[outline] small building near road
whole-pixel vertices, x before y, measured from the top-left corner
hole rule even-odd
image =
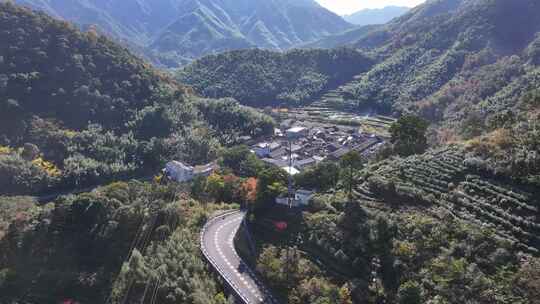
[[[274,136],[279,137],[283,137],[284,135],[282,131],[280,131],[282,130],[278,128],[274,128]]]
[[[308,206],[310,201],[313,197],[315,193],[312,191],[301,189],[296,191],[293,199],[291,203],[291,206],[295,208]],[[275,202],[280,205],[289,206],[289,201],[288,197],[282,197],[284,196],[276,198]]]
[[[294,167],[284,166],[286,167],[281,167],[281,169],[285,170],[289,175],[293,176],[300,173],[301,172]]]
[[[278,149],[273,151],[269,154],[269,157],[275,159],[281,158],[281,157],[286,155],[287,154],[287,150],[283,147],[282,147]]]
[[[192,167],[181,162],[177,161],[172,161],[168,163],[167,162],[164,172],[170,179],[179,182],[185,182],[190,181],[199,176],[208,176],[212,174],[216,169],[216,165],[213,163],[201,166]]]
[[[296,197],[300,204],[304,206],[306,206],[308,205],[310,200],[312,199],[315,194],[314,192],[309,190],[300,189],[296,191]]]

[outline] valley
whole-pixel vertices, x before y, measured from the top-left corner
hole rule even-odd
[[[458,303],[537,304],[540,297],[540,33],[540,5],[534,0],[429,0],[388,20],[356,27],[312,0],[158,0],[118,0],[52,1],[18,0],[0,2],[0,303],[213,304],[246,303],[337,304],[453,304]]]

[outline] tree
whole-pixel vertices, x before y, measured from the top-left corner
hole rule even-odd
[[[230,148],[223,151],[221,161],[222,166],[229,168],[236,174],[243,177],[256,177],[263,167],[263,164],[254,154],[250,152],[247,146],[240,145]]]
[[[382,279],[382,283],[387,297],[391,302],[394,300],[399,287],[400,278],[398,270],[395,264],[396,260],[392,252],[394,237],[396,233],[396,227],[390,225],[386,219],[380,217],[377,221],[376,227],[375,244],[375,248],[381,262],[380,272]]]
[[[216,173],[214,173],[207,178],[206,187],[206,191],[211,198],[215,201],[218,202],[223,200],[223,194],[225,186],[224,177]]]
[[[233,174],[229,174],[224,176],[223,177],[223,181],[224,185],[222,193],[222,201],[226,203],[232,203],[241,199],[241,193],[240,189],[241,185],[241,179],[235,175]]]
[[[338,226],[343,233],[343,248],[347,256],[354,257],[353,266],[353,271],[359,278],[363,278],[369,281],[371,259],[373,255],[370,244],[371,227],[368,221],[368,214],[358,201],[349,201],[345,204],[345,208],[339,218]]]
[[[401,285],[398,292],[398,303],[401,304],[419,304],[423,303],[421,294],[421,290],[419,284],[415,282],[409,281]]]
[[[344,285],[340,288],[339,293],[340,304],[353,304],[352,296],[351,293],[350,289],[348,285]]]
[[[39,156],[40,152],[39,148],[35,145],[31,143],[25,143],[23,147],[23,150],[21,154],[21,157],[26,160],[30,161],[35,159]]]
[[[259,215],[267,211],[271,205],[273,205],[276,197],[285,189],[286,192],[286,187],[288,179],[288,176],[286,171],[280,168],[274,167],[270,167],[262,171],[259,175],[257,189],[257,198],[254,213],[255,211],[255,215]]]
[[[191,195],[196,199],[205,201],[208,199],[208,195],[206,191],[207,185],[207,178],[203,176],[199,176],[195,177],[191,185]]]
[[[343,173],[347,189],[349,201],[352,201],[353,197],[352,196],[353,188],[355,184],[355,171],[360,169],[363,164],[363,160],[361,155],[356,151],[351,151],[343,156],[341,160],[341,165],[344,169]]]
[[[262,252],[259,256],[257,262],[257,271],[271,283],[282,288],[286,287],[285,276],[284,271],[285,265],[280,257],[279,258],[280,253],[278,248],[274,246],[268,246],[263,248]]]
[[[336,187],[337,182],[339,179],[339,165],[334,162],[326,161],[328,162],[323,162],[301,173],[294,176],[295,181],[296,185],[307,188],[320,190],[325,191]]]
[[[251,206],[254,204],[257,198],[257,190],[258,180],[252,177],[247,179],[241,184],[240,189],[240,195],[242,199],[242,200],[246,207]]]
[[[392,124],[389,131],[391,135],[391,143],[393,144],[394,150],[398,155],[407,156],[422,153],[427,149],[427,140],[426,133],[429,125],[427,121],[419,117],[412,115],[406,115],[399,118],[396,122]]]
[[[532,258],[524,263],[519,271],[515,277],[515,284],[530,302],[532,304],[540,304],[540,258]]]
[[[219,143],[212,133],[212,130],[204,126],[202,127],[196,127],[180,132],[175,133],[168,141],[171,157],[174,159],[179,159],[191,164],[204,164],[216,159],[219,148]]]
[[[227,149],[222,152],[221,159],[221,164],[223,167],[227,167],[233,170],[233,172],[238,173],[240,170],[240,164],[247,159],[247,155],[251,154],[248,147],[243,145],[239,145],[241,146],[237,146]]]

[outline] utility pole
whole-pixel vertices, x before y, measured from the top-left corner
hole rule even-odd
[[[288,144],[289,148],[288,159],[288,199],[289,215],[289,219],[294,219],[294,213],[293,206],[295,198],[295,193],[293,184],[292,169],[293,165],[292,148],[292,140],[288,135]],[[290,229],[291,226],[289,222],[288,229],[289,227],[288,240],[288,244],[286,262],[285,268],[287,289],[291,290],[292,286],[291,282],[292,260],[294,240],[293,232]]]

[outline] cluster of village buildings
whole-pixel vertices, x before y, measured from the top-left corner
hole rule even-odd
[[[244,138],[246,144],[250,145],[252,153],[256,154],[263,162],[283,169],[291,175],[297,174],[325,160],[338,160],[344,155],[351,151],[357,151],[364,155],[371,154],[384,143],[384,139],[374,135],[360,132],[358,128],[329,125],[303,126],[282,124],[280,128],[275,128],[274,137],[254,143],[252,138]],[[198,176],[209,176],[216,168],[215,164],[193,167],[177,161],[170,161],[164,170],[169,179],[179,182],[187,182]],[[280,197],[275,200],[277,204],[297,206],[306,206],[314,193],[308,190],[300,189],[295,191],[291,201],[288,197]]]
[[[295,125],[287,125],[286,121],[280,128],[276,128],[272,139],[259,142],[251,145],[251,151],[267,164],[282,168],[291,175],[297,174],[325,160],[337,161],[346,154],[352,151],[356,151],[366,156],[372,153],[384,143],[384,139],[374,135],[363,133],[357,128],[332,125],[317,125],[313,126]],[[308,205],[309,200],[313,197],[314,192],[303,189],[299,189],[294,192],[291,202],[288,197],[278,197],[275,202],[282,205],[291,205],[295,207]]]
[[[293,126],[284,130],[280,129],[276,129],[272,140],[259,142],[253,145],[251,149],[261,160],[268,164],[282,168],[290,174],[293,175],[297,174],[312,166],[325,160],[338,160],[344,155],[352,151],[357,151],[362,154],[366,155],[371,153],[381,145],[383,144],[384,140],[374,135],[360,133],[357,128],[333,126],[319,126],[311,128],[304,126]]]

